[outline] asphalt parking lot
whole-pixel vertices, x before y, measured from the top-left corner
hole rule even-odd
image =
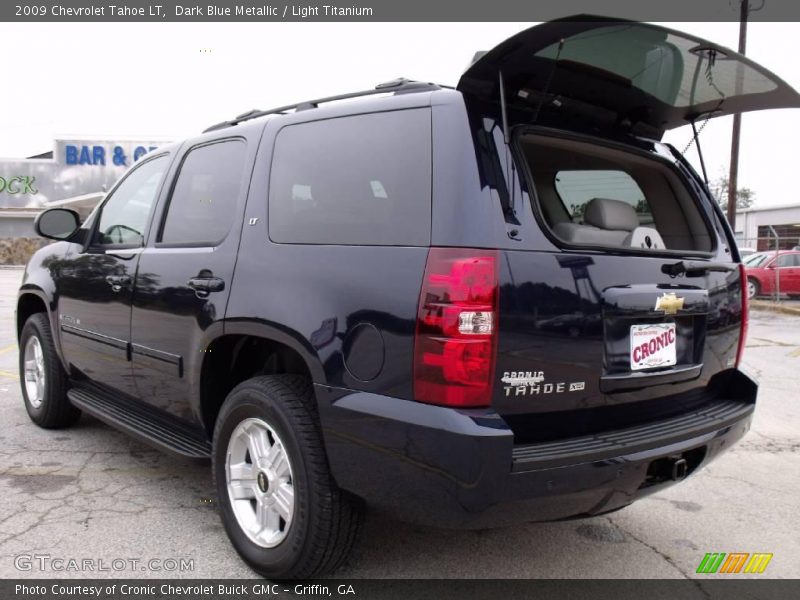
[[[359,547],[338,577],[371,577],[673,578],[696,577],[695,570],[706,552],[766,552],[775,554],[763,577],[800,578],[800,516],[797,509],[800,483],[800,317],[756,311],[751,318],[746,366],[761,381],[759,404],[753,429],[735,449],[686,482],[607,517],[474,532],[432,530],[393,522],[377,515],[368,515]],[[41,431],[28,420],[19,392],[13,311],[22,270],[0,269],[0,490],[0,577],[252,577],[229,544],[215,510],[209,467],[161,454],[84,415],[76,428],[60,431]],[[107,571],[82,572],[54,570],[48,559],[84,560]],[[51,557],[20,562],[19,555]]]

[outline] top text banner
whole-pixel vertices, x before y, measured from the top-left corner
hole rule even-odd
[[[95,0],[3,0],[0,4],[0,21],[13,22],[166,22],[200,22],[205,21],[256,22],[306,21],[329,22],[385,22],[400,21],[441,22],[535,22],[582,14],[605,16],[644,21],[737,21],[740,17],[740,0],[379,0],[343,0],[337,4],[335,0],[328,0],[292,3],[269,3],[258,0],[245,1],[225,0],[207,3],[178,2],[167,0],[144,1],[134,0],[111,2]],[[754,9],[749,16],[750,21],[800,21],[800,3],[795,0],[751,1]]]

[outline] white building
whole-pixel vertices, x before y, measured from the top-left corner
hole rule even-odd
[[[735,229],[736,240],[740,247],[746,247],[761,250],[771,250],[776,249],[776,234],[781,249],[790,249],[800,244],[800,203],[768,207],[756,207],[737,211]]]

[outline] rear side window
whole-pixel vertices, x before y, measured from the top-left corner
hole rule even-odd
[[[531,176],[539,211],[554,236],[565,245],[632,249],[638,251],[667,251],[710,252],[713,248],[713,237],[698,205],[699,201],[685,185],[677,173],[662,161],[635,152],[584,141],[524,133],[519,137],[519,145]]]
[[[246,145],[243,140],[235,139],[200,146],[189,151],[184,158],[171,194],[166,216],[159,241],[168,244],[199,244],[216,245],[225,238],[232,225],[242,185],[246,153]]]
[[[426,245],[430,242],[431,168],[430,113],[426,108],[345,117],[286,126],[277,135],[270,179],[269,206],[269,235],[274,242],[284,243],[364,245]]]

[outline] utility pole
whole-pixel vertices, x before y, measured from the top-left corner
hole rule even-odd
[[[736,213],[738,197],[737,193],[738,185],[738,169],[741,123],[741,113],[734,113],[733,121],[728,193],[727,217],[731,228],[735,231]],[[747,23],[749,8],[749,0],[740,0],[740,23],[738,52],[745,55],[746,43]],[[743,81],[743,73],[741,67],[737,67],[736,81],[735,86],[737,96],[742,93]]]

